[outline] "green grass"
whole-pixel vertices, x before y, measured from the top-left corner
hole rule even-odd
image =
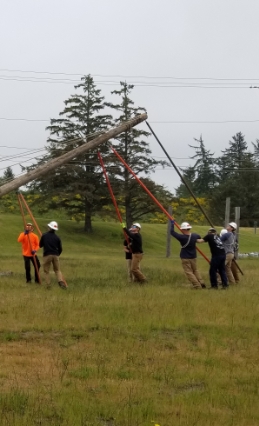
[[[94,222],[95,233],[91,235],[81,234],[82,225],[60,220],[60,234],[65,249],[61,257],[61,269],[70,287],[65,292],[57,286],[53,275],[53,288],[49,291],[43,286],[25,284],[20,244],[15,241],[22,228],[21,218],[7,215],[0,217],[1,233],[1,271],[12,270],[13,276],[0,276],[0,390],[1,425],[68,425],[119,426],[222,425],[255,426],[259,424],[258,338],[259,334],[259,289],[257,279],[259,259],[242,259],[239,263],[245,274],[239,286],[231,287],[228,292],[192,291],[187,287],[179,259],[179,242],[172,240],[172,258],[165,259],[165,243],[166,225],[143,224],[144,256],[141,268],[150,281],[146,286],[128,285],[126,281],[126,268],[122,246],[121,228],[117,223]],[[258,251],[258,236],[250,229],[241,229],[240,252]],[[208,264],[199,255],[198,264],[203,276],[208,284]],[[208,227],[198,227],[193,230],[204,235]],[[39,218],[38,222],[43,232],[47,222]],[[208,249],[205,243],[199,246],[208,255]]]

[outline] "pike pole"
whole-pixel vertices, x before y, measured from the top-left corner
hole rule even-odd
[[[146,120],[146,123],[149,129],[162,149],[165,154],[179,176],[181,180],[195,201],[204,216],[207,220],[211,227],[215,227],[214,226],[212,222],[200,203],[194,194],[188,183],[182,174],[181,174],[171,158],[160,141],[150,125]],[[241,274],[244,275],[244,274],[240,267],[234,258],[233,261],[236,265]]]
[[[150,197],[170,220],[174,220],[174,219],[161,204],[153,195],[143,183],[137,176],[124,160],[118,153],[112,145],[110,145],[111,150],[112,150],[117,157],[123,164],[127,169],[133,176]],[[201,254],[208,263],[210,263],[210,261],[204,253],[197,247],[196,246],[197,251]],[[175,222],[176,227],[182,232],[179,225]]]
[[[23,220],[24,225],[24,229],[26,229],[26,222],[23,208],[22,203],[21,201],[23,197],[21,193],[20,195],[18,192],[17,197],[18,195],[18,201],[19,205]],[[36,272],[38,279],[40,285],[41,283],[41,282],[38,265],[37,264],[36,255],[34,254],[32,254],[33,259],[33,261]],[[30,248],[31,252],[32,253],[32,246],[29,233],[27,235]]]
[[[98,157],[103,171],[108,188],[114,205],[120,223],[124,223],[123,222],[120,211],[117,204],[112,188],[110,182],[105,166],[100,152],[98,149]],[[129,243],[129,238],[125,231],[123,231],[124,233],[125,238],[127,242],[128,245]]]

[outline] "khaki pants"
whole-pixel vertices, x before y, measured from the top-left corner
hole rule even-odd
[[[226,272],[229,285],[230,284],[235,284],[235,280],[231,269],[232,267],[232,262],[234,258],[234,254],[232,253],[227,253],[226,256],[225,267],[226,265]]]
[[[143,257],[143,254],[139,253],[135,253],[137,254],[132,254],[132,258],[131,269],[132,274],[134,278],[134,281],[139,282],[144,282],[146,281],[146,277],[144,276],[140,270],[140,263]]]
[[[60,269],[59,261],[59,257],[55,255],[48,255],[43,257],[43,267],[45,275],[45,279],[48,286],[50,285],[50,279],[49,272],[51,264],[53,265],[53,269],[56,275],[58,283],[59,282],[63,280],[62,275]]]
[[[189,281],[193,286],[193,288],[197,289],[201,289],[204,282],[198,270],[197,269],[196,259],[181,259],[184,272]]]
[[[133,282],[135,280],[133,275],[132,272],[131,268],[132,266],[132,259],[126,259],[127,266],[127,270],[128,282]]]

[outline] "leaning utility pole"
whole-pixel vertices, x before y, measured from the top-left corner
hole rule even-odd
[[[145,113],[137,116],[132,119],[121,124],[113,128],[97,137],[91,141],[59,157],[49,161],[45,164],[40,166],[35,169],[30,171],[23,175],[0,187],[0,197],[10,192],[19,188],[27,183],[47,174],[52,170],[57,168],[75,158],[90,150],[95,148],[105,142],[128,130],[133,127],[147,119],[147,114]]]

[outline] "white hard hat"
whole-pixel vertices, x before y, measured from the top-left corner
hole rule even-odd
[[[138,223],[133,223],[133,226],[135,226],[140,229],[141,229],[141,225]]]
[[[187,230],[192,228],[192,227],[188,222],[184,222],[180,225],[180,229],[183,230]]]
[[[221,236],[229,231],[226,230],[226,229],[222,229],[220,232],[220,236]]]
[[[237,228],[237,224],[234,222],[231,222],[227,225],[231,226],[235,231]]]
[[[48,225],[49,228],[54,230],[58,230],[58,223],[55,221],[51,221]]]

